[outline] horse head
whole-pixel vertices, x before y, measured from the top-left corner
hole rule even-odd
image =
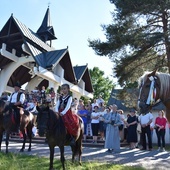
[[[49,107],[41,106],[37,106],[37,108],[36,108],[38,112],[37,119],[37,127],[39,131],[39,135],[42,136],[46,135],[44,134],[46,133],[48,120],[50,115],[49,116],[50,112],[48,111],[50,111]]]
[[[140,80],[139,82],[140,94],[139,92],[138,106],[140,107],[141,113],[145,113],[149,111],[152,107],[153,106],[159,101],[160,97],[160,81],[158,76],[157,75],[156,70],[152,72],[144,74],[139,80]]]

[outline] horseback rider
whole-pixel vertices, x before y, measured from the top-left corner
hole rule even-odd
[[[25,95],[24,93],[20,91],[21,86],[19,82],[15,82],[17,83],[14,86],[14,93],[10,94],[12,95],[10,96],[8,102],[9,100],[9,105],[13,108],[14,112],[15,121],[17,126],[17,130],[19,131],[20,123],[20,108],[23,108],[23,106],[25,99]]]
[[[79,118],[76,114],[72,113],[71,109],[72,101],[72,96],[70,96],[70,88],[68,84],[63,84],[61,87],[62,92],[62,96],[58,99],[55,109],[56,113],[60,115],[61,116],[67,131],[70,136],[71,136],[70,145],[75,145],[75,137],[77,134],[79,123]]]

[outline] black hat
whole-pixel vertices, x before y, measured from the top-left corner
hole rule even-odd
[[[94,108],[99,108],[99,106],[95,105]]]
[[[17,81],[14,86],[15,88],[15,86],[21,88],[21,84]]]

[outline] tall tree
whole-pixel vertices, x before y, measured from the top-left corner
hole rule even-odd
[[[138,77],[142,75],[145,70],[152,70],[158,68],[163,69],[163,71],[170,71],[170,0],[110,0],[111,3],[115,5],[116,9],[112,14],[113,16],[113,23],[107,25],[103,25],[103,29],[105,32],[106,37],[106,41],[102,41],[99,39],[93,40],[89,40],[89,46],[93,48],[98,55],[104,56],[108,56],[114,63],[114,69],[120,85],[127,85],[134,82]]]
[[[94,67],[93,69],[90,69],[90,72],[92,83],[94,90],[94,98],[98,98],[100,94],[101,96],[102,94],[102,97],[105,101],[107,103],[111,93],[112,89],[114,86],[113,82],[108,78],[110,77],[106,77],[104,76],[104,72],[99,69],[98,67]]]

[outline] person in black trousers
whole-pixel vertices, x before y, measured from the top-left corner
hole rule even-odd
[[[147,149],[146,142],[146,136],[147,134],[148,142],[149,147],[148,145],[148,147],[151,152],[152,148],[152,140],[151,133],[150,124],[152,123],[153,119],[153,115],[149,112],[145,114],[141,114],[139,117],[139,121],[141,125],[141,129],[142,133],[141,134],[141,138],[142,146],[143,146],[141,150],[145,150]]]
[[[161,151],[161,147],[162,147],[162,151],[165,151],[165,137],[166,127],[167,119],[165,118],[165,114],[163,110],[161,110],[160,112],[159,110],[158,116],[155,121],[156,131],[158,142],[158,150],[156,151]]]

